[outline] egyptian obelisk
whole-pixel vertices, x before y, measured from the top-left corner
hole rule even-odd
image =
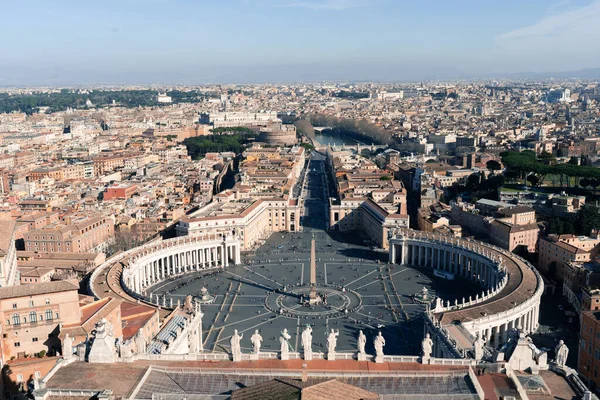
[[[309,301],[311,304],[321,302],[317,295],[316,290],[316,252],[315,241],[314,236],[311,241],[311,248],[310,271],[310,294]]]

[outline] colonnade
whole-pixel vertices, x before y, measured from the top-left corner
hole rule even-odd
[[[446,272],[477,282],[489,289],[495,288],[500,282],[503,276],[503,271],[498,261],[494,261],[476,253],[466,250],[460,250],[450,246],[445,246],[438,243],[434,247],[433,243],[420,239],[418,240],[402,240],[401,243],[395,240],[390,241],[390,262],[423,267],[427,267]]]
[[[212,268],[227,268],[230,262],[238,265],[241,261],[241,243],[233,238],[222,242],[214,241],[204,243],[200,241],[162,248],[154,252],[132,260],[123,273],[123,281],[132,291],[141,294],[145,288],[149,287],[169,277],[189,272]]]
[[[484,290],[478,301],[471,301],[463,303],[432,310],[440,323],[439,327],[459,322],[473,337],[478,335],[496,348],[506,341],[510,332],[518,328],[526,333],[534,333],[539,325],[539,308],[543,285],[541,277],[529,263],[514,254],[487,244],[461,239],[444,237],[436,234],[407,230],[400,230],[390,236],[389,262],[421,267],[427,267],[478,283]]]

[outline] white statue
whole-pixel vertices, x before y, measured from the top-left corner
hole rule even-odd
[[[565,366],[567,359],[569,351],[568,347],[565,344],[563,340],[560,340],[558,344],[555,349],[555,361],[557,366],[561,368]]]
[[[358,340],[357,338],[358,352],[361,354],[365,354],[365,348],[367,339],[362,330],[360,330],[359,333]]]
[[[290,352],[288,340],[290,340],[292,336],[288,333],[287,329],[284,328],[279,339],[280,343],[280,347],[281,357],[282,360],[286,360],[289,359],[289,350]]]
[[[331,331],[328,336],[327,339],[327,344],[328,352],[329,354],[333,354],[335,353],[335,349],[337,345],[337,338],[339,335],[339,329],[336,333],[333,328]]]
[[[374,340],[374,345],[376,353],[376,359],[382,358],[384,356],[383,347],[384,347],[386,343],[384,337],[383,337],[381,332],[380,331]]]
[[[477,334],[476,338],[473,343],[475,359],[477,362],[481,361],[483,357],[483,348],[485,343],[478,333]]]
[[[189,353],[192,354],[198,352],[197,343],[198,339],[197,334],[197,330],[193,329],[188,336],[189,346]]]
[[[255,354],[259,354],[260,352],[261,343],[263,339],[261,335],[259,334],[259,330],[257,329],[250,339],[253,347],[253,353]]]
[[[429,333],[426,333],[425,337],[422,342],[422,345],[423,359],[428,359],[431,357],[433,345],[433,342],[431,338]]]
[[[63,341],[62,352],[63,358],[68,359],[70,359],[73,355],[73,340],[69,335],[67,332]]]
[[[136,350],[137,354],[144,354],[146,351],[146,341],[143,334],[141,330],[139,330],[135,337]]]
[[[193,299],[191,295],[187,295],[185,299],[184,306],[185,311],[192,313],[194,312],[194,308],[192,302]]]
[[[238,334],[238,333],[237,329],[235,329],[233,334],[230,339],[230,343],[232,355],[233,357],[233,361],[241,361],[241,348],[240,344],[242,337],[243,339],[243,333],[242,335]]]
[[[302,344],[304,351],[304,359],[307,360],[311,360],[312,358],[312,334],[313,328],[309,325],[307,325],[303,331],[301,336],[302,340]]]

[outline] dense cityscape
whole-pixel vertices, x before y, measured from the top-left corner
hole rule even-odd
[[[0,263],[3,393],[6,398],[26,394],[38,398],[199,398],[328,398],[330,391],[355,399],[451,396],[457,399],[595,398],[600,362],[600,216],[597,190],[600,185],[600,85],[596,82],[569,80],[530,82],[375,84],[218,85],[190,87],[4,88],[0,94]]]

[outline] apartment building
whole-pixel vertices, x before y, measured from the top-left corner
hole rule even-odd
[[[546,237],[540,238],[538,252],[539,253],[537,266],[539,270],[546,274],[554,276],[560,281],[564,281],[567,275],[566,264],[570,262],[575,263],[581,263],[590,262],[599,249],[600,239],[597,232],[593,232],[591,236],[576,236],[571,234],[561,235],[550,235]]]
[[[600,302],[600,289],[588,287],[584,287],[582,291],[580,318],[580,339],[578,352],[579,354],[578,368],[579,376],[587,383],[591,390],[600,387]]]
[[[67,224],[60,223],[49,225],[41,229],[34,229],[24,234],[25,251],[40,252],[71,252],[78,253],[103,251],[106,243],[112,239],[114,235],[114,221],[113,217],[99,216],[93,217],[84,217],[76,219]]]
[[[19,358],[45,351],[53,354],[61,348],[58,336],[60,324],[69,324],[79,322],[79,298],[78,293],[79,285],[77,281],[60,281],[0,288],[0,320],[3,326],[2,351],[2,364],[13,356]]]

